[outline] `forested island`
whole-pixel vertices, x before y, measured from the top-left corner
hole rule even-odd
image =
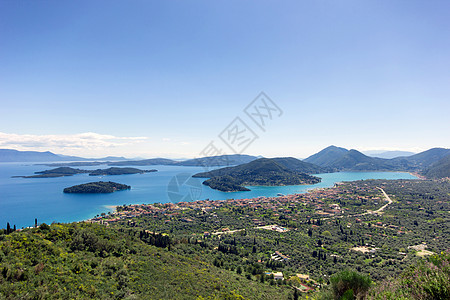
[[[203,178],[211,178],[202,183],[213,189],[226,192],[243,191],[250,191],[244,186],[276,186],[291,185],[314,184],[320,182],[320,178],[306,174],[301,169],[313,170],[309,164],[300,161],[293,158],[281,158],[271,159],[261,158],[245,164],[234,167],[229,167],[196,174],[192,177]]]
[[[123,184],[112,182],[111,181],[107,182],[100,181],[98,182],[94,182],[83,184],[77,185],[70,187],[64,189],[63,192],[66,193],[111,193],[117,191],[131,189],[131,186],[130,186]]]
[[[142,174],[152,172],[157,172],[156,169],[147,170],[143,170],[135,168],[127,167],[122,168],[116,167],[111,167],[107,169],[87,170],[71,168],[72,167],[59,167],[54,169],[36,172],[34,173],[38,175],[24,176],[14,176],[12,177],[31,178],[48,178],[57,177],[72,176],[76,174],[88,173],[89,176],[112,175]]]

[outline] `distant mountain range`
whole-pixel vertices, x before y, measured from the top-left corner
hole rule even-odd
[[[0,149],[0,162],[44,162],[67,161],[90,161],[94,160],[94,159],[84,158],[75,156],[71,156],[61,155],[55,154],[49,151],[44,152],[32,151],[21,151],[10,149]],[[108,156],[108,157],[96,159],[97,161],[126,160],[126,158],[122,157],[118,157]]]
[[[353,149],[349,150],[341,147],[330,146],[302,161],[294,158],[275,158],[274,161],[280,165],[292,171],[311,174],[340,171],[399,171],[420,172],[424,174],[445,174],[446,160],[439,164],[437,162],[450,155],[450,149],[440,148],[433,148],[423,152],[411,155],[406,155],[393,158],[384,158],[368,156],[357,150]],[[107,157],[95,160],[73,156],[58,155],[51,152],[21,151],[6,149],[0,149],[0,162],[55,162],[45,164],[56,167],[67,166],[93,166],[97,165],[122,166],[174,165],[179,166],[203,166],[207,167],[234,166],[246,164],[262,157],[246,155],[226,155],[198,158],[179,161],[163,158],[158,158],[139,160],[127,160],[122,157]],[[396,152],[388,155],[395,156],[405,152]],[[68,163],[63,161],[73,161]]]
[[[108,162],[107,164],[112,166],[129,165],[141,166],[150,165],[167,165],[190,166],[202,166],[206,167],[229,166],[238,165],[250,162],[258,158],[259,157],[254,156],[239,154],[233,155],[225,155],[190,159],[183,161],[177,161],[168,159],[160,158],[149,159],[132,161],[112,162]]]
[[[417,153],[406,151],[363,151],[364,154],[371,157],[375,157],[387,159],[390,159],[398,157],[410,156],[415,154]]]
[[[429,168],[432,164],[449,155],[450,155],[450,149],[440,148],[433,148],[423,152],[414,155],[398,157],[390,159],[386,159],[368,156],[354,149],[350,150],[334,146],[330,146],[303,160],[307,162],[318,165],[324,168],[328,168],[334,171],[420,171]]]

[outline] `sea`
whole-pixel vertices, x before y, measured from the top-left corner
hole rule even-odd
[[[205,171],[202,167],[170,166],[129,166],[145,170],[154,169],[159,171],[150,173],[126,175],[106,176],[90,176],[86,174],[78,174],[73,176],[53,178],[15,178],[11,176],[23,176],[34,175],[35,172],[54,168],[30,163],[0,163],[0,228],[6,228],[7,222],[19,228],[33,226],[37,217],[38,223],[71,222],[84,220],[92,218],[99,214],[113,211],[116,205],[164,203],[171,202],[176,203],[182,201],[241,199],[261,197],[271,197],[299,193],[305,193],[310,189],[332,187],[338,182],[372,179],[416,179],[418,178],[406,172],[344,172],[320,174],[315,174],[323,180],[319,183],[311,185],[269,187],[265,186],[250,186],[251,191],[243,192],[219,192],[201,184],[206,179],[190,177],[194,174]],[[63,193],[63,188],[95,181],[111,181],[129,185],[132,189],[106,194],[69,194]],[[105,165],[90,167],[74,167],[87,170],[110,167]]]

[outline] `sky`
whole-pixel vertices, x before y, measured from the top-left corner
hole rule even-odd
[[[417,152],[434,147],[450,147],[450,33],[450,1],[383,0],[379,1],[184,1],[54,1],[50,0],[18,1],[0,1],[0,148],[43,151],[88,157],[108,156],[189,158],[212,154],[244,153],[269,157],[281,156],[306,157],[330,145],[361,150],[401,150]]]

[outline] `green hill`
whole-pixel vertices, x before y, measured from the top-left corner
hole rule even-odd
[[[433,148],[423,152],[410,156],[398,157],[391,159],[387,159],[368,156],[354,149],[350,150],[334,146],[330,146],[305,159],[304,161],[318,165],[325,168],[329,168],[334,171],[416,171],[423,170],[430,167],[434,163],[446,156],[450,154],[450,149],[438,148]]]
[[[431,178],[436,179],[441,178],[450,177],[450,155],[447,155],[434,164],[423,172],[422,174],[428,178]]]
[[[304,161],[310,163],[318,165],[324,167],[328,167],[332,165],[340,158],[348,152],[350,150],[344,149],[346,148],[337,147],[332,145],[305,159]]]
[[[419,169],[424,169],[428,168],[435,163],[446,156],[450,155],[450,149],[440,148],[433,148],[414,155],[405,157],[401,157],[390,160],[394,162],[401,161],[407,161],[410,165],[412,167]]]
[[[232,271],[218,268],[196,256],[188,256],[177,254],[165,248],[159,248],[147,244],[140,240],[138,232],[128,228],[117,229],[100,225],[84,223],[54,224],[50,226],[43,224],[38,229],[30,229],[5,235],[0,233],[0,299],[7,299],[288,299],[288,295],[292,293],[291,289],[285,286],[278,287],[246,279]]]
[[[212,188],[223,191],[244,191],[249,190],[243,186],[272,186],[291,185],[312,184],[320,182],[320,178],[308,175],[306,173],[298,171],[302,163],[291,167],[297,170],[292,170],[284,166],[292,164],[293,158],[274,159],[260,158],[249,163],[233,167],[228,167],[202,173],[195,174],[193,177],[206,178],[211,178],[202,183]],[[312,165],[307,166],[313,169]]]

